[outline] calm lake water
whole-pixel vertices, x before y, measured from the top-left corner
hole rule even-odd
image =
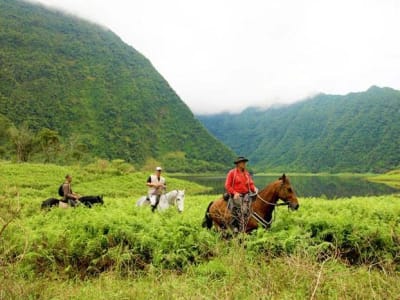
[[[289,176],[293,187],[296,192],[298,197],[324,197],[328,199],[333,199],[342,197],[361,196],[373,196],[397,193],[399,194],[400,190],[390,187],[384,184],[369,182],[364,178],[356,176],[308,176],[292,175],[294,176]],[[213,188],[208,194],[217,194],[225,192],[224,191],[225,174],[220,176],[174,176],[206,186]],[[271,182],[277,179],[280,176],[259,176],[255,175],[254,179],[256,186],[261,189]]]

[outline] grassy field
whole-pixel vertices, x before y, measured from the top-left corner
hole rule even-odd
[[[381,182],[393,187],[398,188],[400,188],[400,170],[392,170],[390,172],[376,176],[370,177],[369,180],[379,182]]]
[[[147,173],[135,172],[130,166],[119,161],[112,162],[100,161],[93,165],[64,167],[52,165],[18,164],[0,161],[0,299],[400,299],[400,195],[329,200],[310,198],[300,199],[300,208],[296,213],[279,206],[270,231],[260,229],[250,235],[224,239],[217,232],[203,229],[201,224],[207,204],[218,196],[203,195],[207,188],[178,179],[167,178],[169,189],[186,189],[185,210],[181,215],[174,208],[162,213],[151,213],[149,207],[135,207],[136,199],[145,194]],[[74,190],[82,194],[104,194],[105,205],[90,208],[40,210],[40,203],[48,197],[57,197],[57,190],[66,173],[72,173]]]

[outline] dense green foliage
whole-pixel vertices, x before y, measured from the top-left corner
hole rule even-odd
[[[208,171],[222,169],[233,160],[234,153],[212,136],[208,132],[146,58],[110,31],[97,25],[39,6],[16,0],[0,0],[0,155],[9,159],[12,148],[20,161],[67,162],[83,160],[86,153],[90,157],[96,156],[108,159],[120,158],[141,167],[149,161],[159,161],[170,170],[179,171],[197,170]],[[7,145],[3,139],[10,126],[13,138]],[[33,138],[21,145],[20,141],[27,135]]]
[[[371,298],[397,298],[400,294],[400,288],[397,283],[400,272],[400,208],[398,195],[375,197],[356,197],[347,199],[327,200],[311,198],[300,199],[300,209],[293,213],[282,207],[277,208],[271,230],[258,229],[254,234],[225,240],[217,232],[204,229],[200,226],[207,204],[217,196],[197,195],[206,188],[186,181],[168,178],[170,188],[186,188],[185,211],[179,215],[174,208],[163,213],[151,213],[148,207],[135,207],[135,200],[144,193],[146,174],[133,172],[126,165],[102,161],[88,166],[61,167],[53,165],[0,163],[0,283],[0,296],[6,298],[64,298],[107,299],[120,297],[143,299],[153,298],[162,299],[180,298],[257,299],[261,297],[282,299]],[[74,190],[84,194],[104,193],[105,205],[88,208],[40,210],[41,200],[56,195],[59,179],[66,171],[74,175]]]
[[[287,106],[262,110],[251,108],[239,114],[223,114],[208,116],[198,116],[205,126],[218,138],[232,148],[235,152],[248,156],[256,170],[262,172],[277,171],[281,172],[287,170],[305,172],[384,172],[400,166],[400,140],[399,136],[400,128],[400,91],[387,88],[372,87],[365,92],[348,94],[344,96],[326,95],[322,94],[310,99]]]

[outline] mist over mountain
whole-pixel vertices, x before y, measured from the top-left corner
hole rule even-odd
[[[120,158],[140,166],[152,160],[168,165],[170,170],[219,169],[231,164],[234,156],[233,152],[209,133],[193,114],[168,83],[155,69],[149,60],[110,31],[100,26],[42,6],[16,0],[0,0],[0,118],[6,121],[0,131],[6,132],[5,124],[27,128],[34,134],[45,128],[55,132],[62,145],[61,152],[67,153],[67,148],[75,147],[94,156],[110,159]],[[2,145],[3,158],[10,158],[9,146]]]
[[[290,105],[262,110],[255,108],[249,108],[239,114],[198,115],[197,117],[213,134],[236,152],[249,157],[250,163],[257,171],[266,172],[272,171],[331,172],[383,172],[400,166],[400,91],[389,88],[381,88],[374,86],[364,92],[347,94],[343,96],[322,94]]]

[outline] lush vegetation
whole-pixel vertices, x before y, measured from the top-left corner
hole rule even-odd
[[[198,117],[212,133],[236,152],[246,154],[259,172],[264,172],[288,170],[310,172],[356,172],[363,173],[367,172],[382,173],[400,166],[400,141],[398,133],[400,129],[400,91],[387,88],[372,87],[365,92],[353,93],[344,96],[328,95],[322,94],[310,99],[287,106],[272,108],[265,110],[250,108],[239,114],[223,114]]]
[[[100,161],[89,165],[62,167],[56,165],[0,163],[0,299],[40,298],[75,299],[151,298],[164,299],[337,299],[398,298],[400,294],[399,278],[400,272],[400,195],[373,197],[356,197],[349,199],[326,200],[312,198],[300,199],[301,208],[295,213],[278,207],[273,225],[269,231],[261,229],[251,235],[225,239],[216,232],[204,229],[200,226],[207,204],[217,196],[203,196],[206,187],[167,176],[169,188],[186,189],[185,211],[181,214],[172,209],[164,213],[151,213],[148,207],[137,208],[134,201],[146,191],[144,183],[147,173],[134,172],[127,163]],[[105,205],[88,208],[40,210],[40,204],[44,199],[56,196],[58,185],[67,171],[72,174],[74,190],[83,194],[104,194]]]
[[[64,14],[18,0],[0,0],[0,157],[7,159],[15,158],[20,161],[52,162],[68,164],[80,161],[91,161],[95,157],[125,160],[140,168],[146,165],[162,164],[172,171],[206,171],[221,170],[232,163],[234,153],[209,133],[146,58],[107,29]]]

